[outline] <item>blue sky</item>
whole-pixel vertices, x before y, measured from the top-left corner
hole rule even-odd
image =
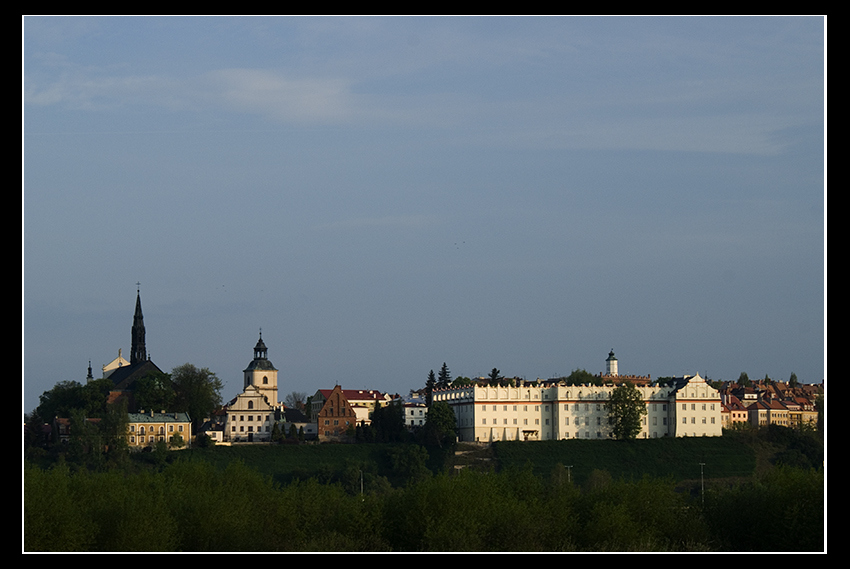
[[[504,374],[532,379],[565,375],[578,368],[599,374],[612,347],[624,373],[658,376],[700,373],[716,380],[750,376],[818,382],[825,378],[825,22],[821,17],[522,17],[298,18],[276,17],[25,17],[22,22],[24,411],[59,380],[84,380],[89,359],[95,370],[129,348],[136,284],[140,281],[149,355],[164,371],[186,362],[212,369],[225,383],[224,399],[237,395],[260,329],[281,379],[280,394],[340,386],[408,393],[446,362],[454,377],[485,375],[495,366]]]

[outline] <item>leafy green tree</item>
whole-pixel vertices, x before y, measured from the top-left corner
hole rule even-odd
[[[583,385],[592,384],[599,380],[592,374],[583,369],[575,369],[565,378],[565,382],[569,385]]]
[[[468,377],[463,376],[459,376],[453,380],[451,384],[452,388],[462,387],[466,387],[476,384],[473,380]]]
[[[152,372],[136,381],[134,385],[134,397],[136,404],[137,410],[164,410],[168,411],[172,410],[176,399],[176,394],[175,387],[169,374],[158,372]]]
[[[101,378],[87,383],[83,385],[76,381],[62,381],[55,384],[53,388],[41,394],[36,413],[49,423],[56,417],[69,418],[73,409],[81,410],[87,418],[101,418],[105,413],[109,392],[113,387],[112,381],[107,378]]]
[[[606,405],[612,425],[613,435],[617,440],[628,440],[635,439],[641,430],[641,418],[648,413],[645,403],[639,390],[630,382],[624,382],[613,390],[610,399]]]
[[[751,383],[746,372],[741,372],[738,379],[737,383],[742,387],[746,387],[750,386]]]
[[[793,371],[790,376],[788,384],[790,385],[788,386],[794,388],[798,387],[799,383],[798,379],[795,373]]]
[[[392,403],[385,406],[377,406],[371,416],[372,422],[371,424],[374,435],[375,441],[380,442],[404,442],[407,438],[407,430],[404,423],[403,406],[397,403]]]
[[[188,413],[195,431],[202,425],[205,418],[221,405],[222,401],[221,397],[222,383],[218,377],[207,368],[198,368],[191,364],[187,363],[173,369],[171,376],[175,389],[176,396],[174,405],[175,411]]]
[[[440,401],[433,404],[428,411],[425,424],[419,433],[420,439],[425,446],[433,446],[441,448],[453,447],[457,441],[456,428],[456,419],[451,406],[444,402]]]

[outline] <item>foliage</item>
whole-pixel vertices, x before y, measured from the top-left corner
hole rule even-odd
[[[433,391],[437,386],[436,382],[436,378],[433,370],[430,370],[426,382],[426,405],[430,407],[432,403],[433,397]]]
[[[404,421],[404,411],[402,405],[397,403],[393,403],[383,406],[377,406],[373,412],[371,418],[371,429],[374,434],[374,441],[383,443],[402,442],[408,439],[408,433]]]
[[[494,367],[491,371],[489,375],[489,385],[494,386],[499,385],[500,381],[500,377],[501,371]]]
[[[676,477],[664,475],[630,476],[650,463],[660,463],[660,470],[676,470],[676,456],[689,463],[742,448],[715,438],[640,440],[624,444],[600,441],[557,441],[568,444],[519,443],[515,446],[534,449],[533,457],[559,455],[559,461],[546,469],[530,459],[499,460],[503,468],[484,472],[464,470],[452,475],[427,472],[423,447],[416,445],[324,445],[220,447],[169,453],[169,459],[154,469],[73,470],[61,463],[45,470],[24,462],[24,551],[230,551],[383,551],[406,552],[431,551],[579,551],[823,551],[823,470],[777,467],[765,476],[748,477],[737,485],[710,485],[703,507],[696,495],[679,491]],[[271,474],[309,464],[318,469],[285,480]],[[627,454],[619,470],[604,463],[607,453]],[[785,433],[774,433],[775,440],[789,436]],[[388,477],[398,480],[393,489]]]
[[[445,402],[440,401],[433,404],[428,411],[425,424],[418,432],[418,440],[426,446],[430,446],[442,448],[453,448],[457,440],[456,429],[456,420],[452,407]]]
[[[646,405],[639,390],[631,382],[625,382],[613,390],[606,406],[612,426],[612,433],[615,439],[622,440],[634,440],[641,431],[641,418],[647,414]]]
[[[774,469],[763,475],[742,483],[727,491],[708,493],[706,500],[705,516],[719,543],[718,549],[728,551],[771,551],[775,552],[794,551],[824,551],[825,540],[824,525],[824,469],[803,469],[784,466]]]
[[[437,378],[436,387],[443,389],[450,387],[451,383],[451,375],[448,368],[446,363],[444,362],[441,368]]]
[[[177,395],[174,384],[169,374],[158,372],[152,372],[139,379],[134,383],[134,397],[136,404],[136,410],[170,410],[173,408]]]
[[[595,385],[600,383],[600,378],[597,377],[583,369],[574,369],[567,378],[562,378],[567,385]]]
[[[87,418],[95,418],[102,417],[106,412],[106,404],[109,392],[113,387],[112,381],[107,378],[102,378],[88,382],[84,385],[74,381],[61,381],[56,383],[53,388],[43,393],[40,397],[39,405],[34,412],[48,423],[56,417],[69,417],[74,409],[80,410]]]
[[[187,412],[193,424],[193,431],[198,429],[205,419],[217,408],[221,406],[221,392],[223,385],[219,378],[207,368],[198,368],[191,364],[187,363],[172,369],[171,379],[175,387],[176,396],[173,409],[178,412]]]

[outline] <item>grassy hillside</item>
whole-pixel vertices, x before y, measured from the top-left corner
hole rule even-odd
[[[645,475],[662,478],[671,478],[678,481],[700,479],[700,463],[704,463],[703,470],[706,479],[738,477],[749,477],[755,472],[756,458],[753,448],[738,437],[708,437],[704,438],[670,438],[627,441],[614,441],[574,440],[527,442],[505,441],[494,444],[494,456],[500,468],[521,467],[530,462],[537,476],[548,476],[558,464],[571,467],[570,472],[575,482],[583,484],[594,470],[606,470],[612,477],[636,480]]]

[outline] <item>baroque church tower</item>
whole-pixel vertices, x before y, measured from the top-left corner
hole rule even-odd
[[[250,385],[255,386],[260,393],[265,397],[269,405],[274,406],[278,405],[278,371],[268,359],[267,354],[267,348],[263,341],[261,331],[260,336],[258,341],[254,348],[254,358],[244,371],[244,387],[246,388]]]

